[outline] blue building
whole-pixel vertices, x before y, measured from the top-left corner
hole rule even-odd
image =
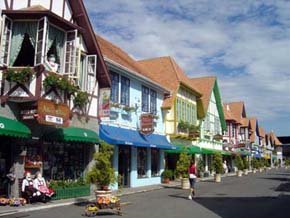
[[[114,145],[114,150],[113,165],[115,170],[115,174],[119,176],[122,187],[134,187],[157,184],[161,183],[161,174],[164,169],[164,149],[176,149],[168,141],[164,133],[164,117],[161,110],[164,97],[170,93],[157,83],[142,75],[144,69],[133,59],[127,54],[119,48],[101,37],[97,36],[100,47],[111,76],[111,80],[112,84],[110,96],[110,109],[109,113],[101,113],[100,138],[109,143]],[[116,184],[114,188],[118,188]]]

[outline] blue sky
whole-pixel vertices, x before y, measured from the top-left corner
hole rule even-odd
[[[217,75],[222,96],[224,102],[245,101],[247,116],[257,116],[260,125],[268,131],[273,130],[279,135],[290,135],[290,1],[277,1],[267,0],[263,1],[241,0],[166,0],[162,1],[148,0],[144,1],[136,0],[84,0],[92,23],[97,33],[121,47],[136,59],[143,59],[161,56],[172,56],[190,77],[212,75]]]

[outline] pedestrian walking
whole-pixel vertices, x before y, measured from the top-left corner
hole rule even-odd
[[[192,160],[188,169],[189,176],[190,188],[190,193],[188,197],[191,201],[193,197],[195,197],[196,192],[195,191],[195,185],[197,176],[196,175],[196,169],[195,162],[196,161]]]

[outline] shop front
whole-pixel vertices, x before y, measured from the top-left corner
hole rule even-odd
[[[176,146],[174,146],[167,141],[166,136],[152,133],[148,135],[145,135],[136,130],[123,128],[121,127],[104,124],[100,126],[100,139],[114,145],[114,151],[113,164],[116,176],[119,178],[119,184],[117,184],[112,188],[116,189],[120,186],[125,187],[135,187],[158,184],[161,184],[161,174],[164,169],[164,149],[176,149]]]
[[[1,142],[0,147],[0,196],[11,196],[12,190],[12,186],[15,182],[15,176],[16,174],[15,169],[15,165],[21,164],[22,160],[20,159],[14,164],[15,159],[14,156],[16,154],[21,155],[19,148],[31,137],[31,133],[28,127],[27,127],[21,122],[14,119],[10,119],[2,116],[0,118],[0,138]]]

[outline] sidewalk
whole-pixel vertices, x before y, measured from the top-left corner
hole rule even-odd
[[[11,215],[16,213],[27,212],[38,210],[47,209],[51,208],[71,205],[76,204],[80,204],[95,200],[95,196],[94,195],[92,196],[82,197],[71,199],[57,200],[46,203],[37,203],[24,206],[15,207],[5,206],[0,206],[0,217],[2,216],[6,216]],[[164,184],[147,186],[134,188],[125,188],[120,191],[116,191],[113,193],[120,197],[123,196],[139,193],[147,192],[161,189],[171,187],[176,187],[180,186],[180,181],[176,180],[178,181],[173,181],[168,184]],[[199,182],[206,181],[210,181],[214,179],[214,177],[205,177],[207,178],[202,178],[198,179]],[[233,173],[230,173],[226,175],[222,175],[222,177],[234,176],[237,174]]]

